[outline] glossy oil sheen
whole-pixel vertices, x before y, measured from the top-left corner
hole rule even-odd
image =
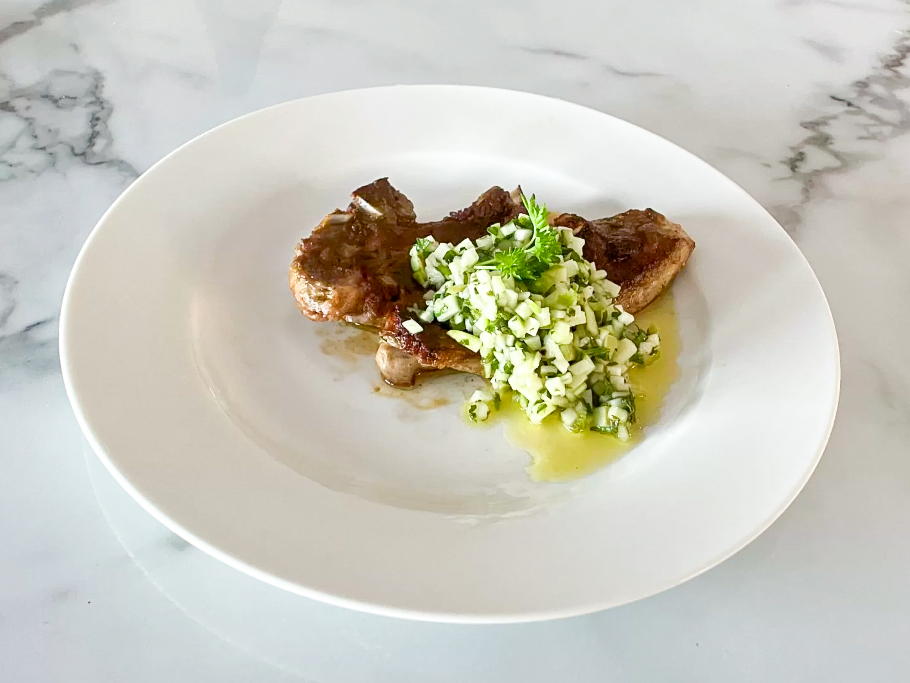
[[[624,443],[610,436],[591,431],[577,435],[565,429],[557,418],[551,415],[540,425],[532,424],[516,404],[509,402],[502,414],[506,437],[510,444],[528,452],[533,460],[527,470],[533,480],[555,482],[578,478],[614,461],[630,450],[641,440],[647,438],[647,427],[657,421],[660,416],[663,399],[679,375],[678,355],[681,347],[678,325],[672,291],[664,294],[645,310],[636,315],[636,321],[645,328],[654,325],[658,328],[661,339],[661,357],[649,367],[630,370],[630,378],[639,397],[636,402],[638,421],[631,441]]]

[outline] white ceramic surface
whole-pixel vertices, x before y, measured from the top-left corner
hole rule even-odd
[[[184,538],[230,564],[276,585],[325,600],[387,614],[449,621],[520,621],[583,613],[628,602],[681,583],[731,555],[767,527],[793,499],[814,469],[829,434],[837,401],[839,370],[833,323],[820,287],[801,254],[774,220],[743,191],[699,159],[650,133],[592,110],[538,96],[478,88],[424,86],[352,91],[291,102],[243,117],[209,132],[170,155],[139,179],[103,217],[78,258],[65,295],[61,325],[61,359],[67,388],[85,435],[119,481],[153,514]],[[555,208],[592,216],[651,205],[685,226],[699,246],[674,290],[683,333],[682,379],[668,398],[667,415],[632,453],[615,465],[573,484],[532,484],[524,473],[527,457],[505,444],[498,430],[469,430],[457,418],[457,405],[429,412],[374,394],[375,367],[339,368],[319,349],[324,327],[301,318],[286,287],[286,270],[294,244],[353,188],[385,174],[411,197],[423,219],[465,204],[491,184],[529,188]]]

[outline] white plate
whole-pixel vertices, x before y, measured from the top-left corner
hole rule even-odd
[[[817,464],[832,426],[838,396],[839,364],[834,326],[820,286],[800,252],[773,219],[740,188],[691,154],[633,125],[576,105],[529,94],[470,87],[410,86],[338,93],[291,102],[240,118],[199,137],[159,162],[122,195],[97,225],[74,266],[63,304],[60,347],[65,384],[82,428],[99,456],[123,486],[151,513],[182,537],[230,565],[290,591],[383,614],[447,621],[524,621],[584,613],[639,599],[683,582],[730,556],[764,530],[792,501]],[[412,199],[422,220],[465,205],[490,185],[524,186],[556,208],[592,217],[651,206],[683,225],[699,246],[673,290],[682,326],[681,378],[668,397],[662,420],[630,454],[612,466],[572,484],[534,484],[526,478],[527,456],[507,445],[498,429],[470,430],[458,418],[456,403],[428,411],[372,391],[379,378],[370,358],[344,363],[319,348],[338,328],[309,322],[297,312],[285,276],[297,241],[356,187],[384,175]]]

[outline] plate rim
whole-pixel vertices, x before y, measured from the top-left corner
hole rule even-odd
[[[789,507],[803,489],[816,469],[830,439],[839,406],[842,368],[836,325],[828,299],[812,266],[792,237],[760,202],[724,173],[699,156],[649,129],[603,111],[560,98],[514,89],[454,84],[414,84],[345,89],[281,102],[232,118],[188,140],[158,160],[122,191],[97,221],[79,251],[68,277],[61,304],[58,344],[62,376],[66,393],[84,438],[112,476],[139,505],[168,529],[212,557],[252,577],[289,592],[337,606],[383,616],[438,623],[483,624],[527,623],[585,615],[648,598],[685,583],[717,566],[742,550],[767,530]],[[713,170],[734,189],[763,212],[786,237],[790,247],[808,270],[824,305],[832,345],[834,386],[828,421],[810,466],[782,503],[755,530],[729,549],[680,578],[628,600],[604,600],[562,609],[498,613],[453,613],[396,607],[344,596],[305,586],[277,576],[233,556],[194,534],[147,499],[119,470],[90,425],[80,402],[79,391],[74,381],[68,334],[72,316],[71,305],[73,286],[85,258],[103,225],[144,178],[186,148],[223,129],[265,112],[307,101],[368,92],[400,92],[418,90],[433,90],[465,93],[473,91],[495,92],[540,99],[594,113],[645,132]]]

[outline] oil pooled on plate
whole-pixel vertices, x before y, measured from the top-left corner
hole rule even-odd
[[[484,428],[502,423],[507,441],[514,447],[528,452],[532,459],[527,471],[533,481],[558,482],[582,477],[618,459],[636,445],[643,437],[642,430],[659,419],[664,397],[679,375],[678,356],[681,345],[672,291],[668,291],[636,316],[636,322],[644,328],[654,325],[658,328],[661,339],[661,357],[647,368],[633,368],[630,372],[630,379],[639,397],[636,402],[637,421],[631,441],[623,443],[612,437],[591,431],[581,434],[569,433],[555,416],[550,416],[540,425],[532,425],[518,406],[512,401],[504,402],[503,409],[486,423],[470,426]],[[464,399],[483,379],[456,373],[429,373],[412,389],[395,388],[382,384],[374,387],[374,395],[396,398],[419,410],[429,410]],[[343,324],[320,327],[321,336],[325,337],[320,347],[326,355],[333,356],[351,369],[363,359],[373,356],[380,340],[374,331]]]
[[[512,400],[505,403],[500,414],[506,437],[510,444],[531,454],[532,462],[528,470],[533,481],[563,481],[581,477],[617,459],[630,450],[642,437],[642,429],[656,422],[660,415],[663,398],[679,375],[678,356],[681,345],[672,293],[666,292],[645,310],[636,314],[636,322],[645,328],[653,324],[658,328],[661,339],[661,357],[647,368],[632,368],[630,378],[637,394],[636,409],[638,420],[631,441],[623,443],[612,437],[591,431],[578,435],[565,429],[557,418],[551,415],[540,425],[532,425],[518,406]]]

